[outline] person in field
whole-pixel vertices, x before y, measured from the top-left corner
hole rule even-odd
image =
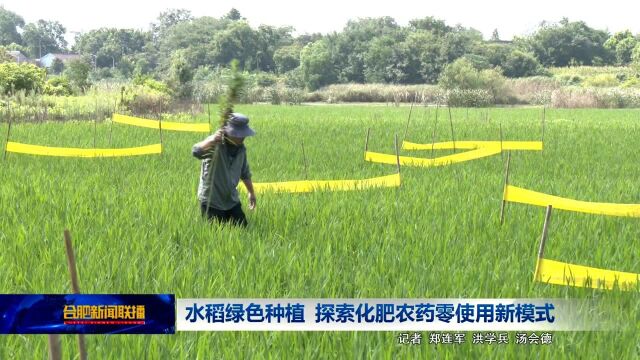
[[[202,215],[210,220],[214,219],[222,223],[230,223],[243,227],[247,227],[247,221],[240,202],[237,189],[238,182],[242,180],[248,192],[248,205],[250,210],[254,210],[256,206],[256,199],[251,178],[251,173],[244,144],[244,138],[255,135],[254,131],[248,126],[249,118],[241,113],[232,113],[226,125],[215,133],[193,146],[192,151],[193,156],[202,160],[198,193]]]

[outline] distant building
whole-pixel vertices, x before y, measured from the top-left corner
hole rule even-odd
[[[8,51],[7,53],[12,57],[14,58],[17,63],[33,63],[33,60],[30,59],[23,54],[19,51]]]
[[[52,67],[55,59],[58,59],[64,63],[65,63],[71,60],[81,59],[82,57],[81,55],[73,54],[58,54],[50,53],[39,59],[40,66],[48,68]]]

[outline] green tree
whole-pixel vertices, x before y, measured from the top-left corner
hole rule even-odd
[[[59,58],[55,58],[52,64],[51,69],[52,73],[55,74],[61,74],[64,70],[64,63]]]
[[[160,13],[157,19],[157,21],[151,24],[151,28],[152,38],[157,41],[159,39],[163,38],[171,28],[178,24],[188,22],[194,19],[190,11],[185,9],[171,9]]]
[[[147,44],[150,40],[150,34],[137,30],[128,29],[100,28],[80,35],[76,37],[76,41],[72,49],[87,58],[94,58],[96,67],[116,67],[123,57],[144,52]]]
[[[634,49],[638,43],[638,41],[629,30],[625,30],[627,31],[617,32],[612,36],[604,43],[604,47],[615,53],[616,60],[617,64],[622,65],[630,64],[632,55]]]
[[[448,90],[453,89],[461,89],[465,90],[482,88],[482,83],[480,77],[479,72],[468,59],[461,58],[450,64],[445,67],[439,79],[439,85],[443,88]]]
[[[215,60],[217,64],[227,64],[235,59],[239,60],[239,65],[241,69],[252,70],[259,68],[258,59],[256,55],[257,45],[257,37],[254,31],[246,21],[239,20],[231,22],[223,31],[218,32],[214,35],[213,44],[215,55]]]
[[[323,86],[337,82],[337,73],[335,69],[327,40],[324,39],[307,45],[302,49],[300,61],[305,85],[309,90],[315,90]]]
[[[280,74],[290,71],[296,68],[300,65],[300,57],[302,46],[297,44],[292,44],[294,45],[285,46],[278,48],[274,53],[273,58],[276,69],[276,71]]]
[[[500,37],[497,29],[494,29],[492,33],[492,35],[490,41],[497,42],[501,41],[500,40]]]
[[[481,88],[488,91],[492,95],[494,104],[499,102],[503,97],[504,99],[506,93],[505,86],[506,81],[504,77],[498,70],[494,69],[486,69],[479,72],[479,79]]]
[[[275,27],[264,25],[260,25],[254,33],[255,38],[255,54],[253,54],[255,61],[255,68],[260,71],[271,72],[276,72],[276,66],[274,57],[276,50],[285,46],[290,46],[293,42],[293,38],[291,34],[293,32],[293,28],[289,27]]]
[[[186,51],[184,50],[176,50],[171,57],[171,66],[169,71],[168,82],[169,85],[177,96],[181,98],[187,98],[191,95],[193,75],[192,69],[187,60]]]
[[[408,62],[409,76],[414,83],[436,83],[445,63],[441,56],[439,40],[440,38],[432,32],[424,30],[417,30],[408,34],[405,43],[408,48]]]
[[[455,29],[446,24],[444,20],[437,19],[433,17],[424,17],[426,18],[410,20],[409,27],[415,30],[423,30],[431,33],[437,37],[442,37],[451,32]]]
[[[373,39],[384,36],[392,37],[402,41],[403,37],[401,29],[392,17],[380,17],[378,18],[367,18],[349,21],[341,33],[337,34],[332,34],[325,37],[326,43],[332,49],[332,61],[337,69],[339,70],[337,74],[339,82],[356,82],[361,83],[365,82],[365,60]]]
[[[24,54],[26,54],[28,53],[28,49],[24,46],[16,43],[12,43],[6,46],[6,50],[15,51],[19,51]]]
[[[467,54],[472,54],[474,49],[482,42],[482,34],[476,30],[465,28],[460,26],[452,27],[446,25],[443,21],[432,18],[410,21],[410,28],[415,29],[407,35],[406,40],[408,48],[408,61],[404,69],[407,74],[408,82],[418,83],[416,82],[436,83],[444,67],[455,60]],[[483,62],[488,61],[475,57]]]
[[[545,70],[542,66],[532,54],[525,53],[515,49],[507,58],[502,65],[503,72],[505,76],[513,78],[541,75],[545,74]]]
[[[604,44],[610,35],[605,31],[594,29],[588,26],[583,21],[572,22],[565,18],[558,24],[551,24],[544,22],[540,25],[539,29],[532,35],[519,41],[521,46],[528,51],[534,54],[541,63],[546,66],[567,66],[571,64],[575,64],[592,65],[597,59],[601,59],[605,62],[611,62],[613,59],[612,52],[605,48]]]
[[[243,18],[238,10],[234,8],[233,8],[222,18],[234,21],[241,20],[245,20],[247,19]]]
[[[4,6],[0,6],[0,44],[5,46],[13,43],[20,44],[24,43],[20,34],[19,29],[22,29],[25,25],[24,19],[20,16],[15,13],[5,9]]]
[[[456,89],[463,90],[486,90],[492,95],[494,103],[505,94],[505,78],[495,69],[477,70],[468,59],[461,58],[446,66],[441,75],[439,81],[439,85],[446,90],[452,90]]]
[[[75,59],[67,62],[65,66],[64,76],[68,79],[72,86],[80,92],[85,92],[90,86],[89,78],[89,74],[91,69],[91,65],[87,61],[83,59]]]
[[[398,44],[395,38],[388,35],[374,38],[370,43],[368,51],[364,55],[364,71],[365,81],[369,83],[403,83],[407,82],[408,55],[409,49],[407,45],[403,43]]]
[[[299,45],[303,47],[308,44],[319,40],[323,38],[323,34],[317,33],[310,34],[307,33],[305,34],[300,35],[294,39],[295,44]]]
[[[24,27],[24,31],[22,35],[25,44],[28,50],[28,56],[40,58],[48,53],[54,53],[65,52],[68,43],[64,37],[66,30],[59,22],[53,21],[38,20],[37,22],[28,24]]]
[[[217,19],[210,17],[202,17],[186,22],[181,22],[170,28],[164,37],[159,40],[159,70],[163,72],[167,72],[171,65],[171,57],[165,54],[171,54],[177,50],[185,50],[184,56],[189,65],[194,69],[203,66],[215,65],[219,64],[216,59],[218,55],[218,51],[215,46],[214,39],[218,33],[224,31],[229,21]]]
[[[635,71],[637,76],[640,76],[640,43],[638,44],[637,44],[632,53],[631,59],[632,61],[632,66]]]
[[[484,43],[479,43],[474,46],[472,52],[474,54],[479,55],[484,57],[493,68],[498,66],[503,67],[504,63],[514,50],[515,48],[513,45],[500,43],[482,42]]]

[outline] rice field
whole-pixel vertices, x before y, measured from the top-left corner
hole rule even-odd
[[[640,305],[637,292],[603,291],[532,283],[532,278],[544,215],[544,208],[508,203],[504,225],[498,224],[506,154],[433,169],[402,167],[402,187],[351,192],[321,192],[306,194],[259,194],[255,212],[246,211],[250,225],[246,230],[210,225],[200,218],[196,195],[200,162],[191,156],[191,147],[203,134],[163,132],[163,155],[104,159],[49,158],[9,153],[0,164],[0,293],[67,293],[71,290],[64,252],[63,229],[71,230],[82,293],[175,293],[177,298],[584,298],[599,302],[593,318],[617,318],[618,332],[555,332],[553,345],[525,346],[512,343],[505,345],[471,345],[471,333],[464,345],[429,345],[426,332],[421,346],[398,345],[396,332],[270,332],[178,333],[172,336],[87,336],[89,356],[96,359],[259,358],[546,358],[640,358]],[[306,179],[301,145],[304,141],[308,179],[360,179],[393,174],[395,166],[364,162],[365,129],[371,128],[369,150],[393,154],[393,135],[404,136],[409,107],[363,106],[286,106],[248,105],[235,109],[248,115],[258,135],[246,141],[254,183]],[[640,112],[636,110],[571,110],[546,110],[544,152],[512,151],[510,183],[523,188],[588,201],[640,204],[638,156],[640,152]],[[553,215],[544,257],[594,267],[640,273],[638,246],[640,219],[607,217],[556,211]],[[159,131],[105,122],[80,121],[38,124],[13,123],[10,141],[53,146],[90,148],[95,147],[133,147],[159,142]],[[453,109],[453,127],[456,140],[499,140],[501,124],[505,140],[541,140],[541,108],[518,108],[481,110]],[[47,358],[47,338],[43,336],[0,336],[0,359]],[[406,139],[419,144],[433,141],[435,108],[414,108]],[[435,132],[435,141],[452,140],[447,114],[441,108]],[[77,355],[75,335],[62,336],[65,359]],[[402,151],[401,155],[431,157],[430,151]],[[8,125],[0,122],[0,139],[4,145]],[[451,154],[452,150],[438,150],[435,156]],[[194,121],[207,122],[206,113]]]

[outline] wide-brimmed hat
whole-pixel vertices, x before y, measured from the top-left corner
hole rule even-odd
[[[230,136],[239,138],[243,138],[255,135],[255,131],[248,126],[249,118],[245,115],[238,113],[232,113],[227,123],[223,128],[226,134]]]

